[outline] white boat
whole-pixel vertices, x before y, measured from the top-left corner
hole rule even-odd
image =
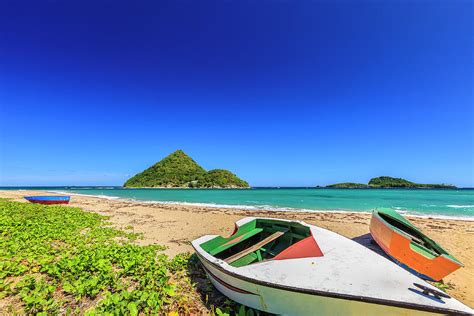
[[[204,236],[193,241],[192,244],[210,280],[219,291],[234,301],[256,309],[276,314],[291,315],[326,315],[330,314],[349,315],[393,315],[460,314],[473,315],[472,309],[403,269],[387,259],[355,242],[331,231],[302,222],[277,219],[247,217],[236,222],[236,229],[230,237],[213,236]]]

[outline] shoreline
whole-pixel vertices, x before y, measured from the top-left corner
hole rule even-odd
[[[48,191],[48,193],[60,194],[74,196],[80,196],[110,200],[114,200],[135,203],[142,203],[164,205],[190,206],[216,208],[216,209],[220,208],[237,210],[260,211],[279,212],[286,213],[290,212],[299,213],[320,213],[343,214],[372,214],[372,211],[337,210],[324,210],[283,207],[275,207],[268,205],[263,205],[259,206],[253,205],[240,205],[222,204],[204,203],[194,202],[172,201],[146,200],[141,200],[129,198],[124,198],[116,196],[100,195],[85,194],[62,191]],[[474,216],[455,216],[436,214],[415,214],[405,210],[396,209],[396,211],[400,213],[404,216],[415,218],[435,219],[474,222]],[[29,190],[20,190],[24,192]]]
[[[361,244],[374,251],[380,253],[380,248],[373,243],[369,231],[370,213],[354,212],[313,212],[276,211],[260,209],[256,210],[177,204],[168,204],[145,201],[129,200],[117,198],[77,195],[72,195],[69,207],[78,207],[84,210],[109,217],[110,226],[127,231],[143,234],[143,238],[136,242],[143,245],[155,244],[166,246],[164,253],[170,256],[185,252],[193,252],[191,241],[204,235],[217,235],[228,236],[233,232],[235,222],[241,218],[251,216],[281,218],[301,221],[324,228],[328,229]],[[447,293],[471,306],[474,306],[474,289],[471,284],[474,279],[474,221],[468,221],[455,219],[424,218],[411,216],[407,216],[412,222],[431,238],[435,240],[462,262],[466,266],[449,275],[443,280],[448,287]],[[27,203],[22,196],[29,195],[44,195],[48,191],[12,190],[0,190],[0,197]]]
[[[256,189],[324,189],[347,190],[364,190],[368,189],[375,190],[429,190],[474,190],[474,187],[461,187],[449,188],[409,187],[380,187],[358,188],[338,188],[323,186],[249,186],[251,187],[239,188],[230,188],[231,189],[243,189],[247,190]],[[163,189],[172,189],[181,190],[185,189],[194,190],[225,190],[229,188],[203,188],[177,187],[129,187],[109,185],[99,186],[91,185],[83,186],[66,185],[62,186],[0,186],[0,190],[29,190],[44,191],[50,188],[65,188],[65,187],[81,189],[82,188],[111,188],[134,189],[154,189],[158,190]]]

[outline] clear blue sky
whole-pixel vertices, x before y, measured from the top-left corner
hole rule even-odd
[[[422,182],[442,182],[474,187],[473,37],[474,1],[194,1],[36,1],[1,1],[0,9],[0,185],[121,185],[127,177],[147,167],[176,149],[183,149],[205,168],[228,168],[255,186],[307,186],[344,181],[366,182],[372,176],[391,175]]]

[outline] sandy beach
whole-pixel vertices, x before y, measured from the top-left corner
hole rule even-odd
[[[166,253],[171,256],[181,252],[193,252],[190,242],[194,239],[203,235],[210,234],[228,235],[232,233],[235,221],[245,216],[258,216],[282,218],[300,220],[332,230],[365,245],[375,251],[380,251],[377,246],[372,243],[368,228],[371,215],[362,213],[342,213],[320,212],[316,213],[261,211],[254,211],[234,209],[224,209],[185,205],[149,203],[83,196],[72,196],[70,206],[79,207],[85,210],[109,216],[112,224],[117,227],[123,229],[133,227],[134,232],[143,233],[144,238],[138,242],[144,244],[160,244],[168,247]],[[429,236],[437,241],[446,249],[464,263],[465,267],[453,273],[445,278],[444,282],[449,285],[448,293],[472,307],[474,302],[474,221],[408,217]],[[45,194],[45,192],[4,190],[0,192],[0,198],[7,198],[24,202],[23,196],[30,195]]]

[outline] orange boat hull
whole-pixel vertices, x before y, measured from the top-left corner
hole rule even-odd
[[[382,249],[400,265],[410,270],[421,277],[429,280],[438,281],[461,267],[460,264],[443,255],[433,258],[429,258],[415,251],[410,247],[411,239],[392,229],[381,219],[373,215],[370,224],[370,232],[373,238]]]

